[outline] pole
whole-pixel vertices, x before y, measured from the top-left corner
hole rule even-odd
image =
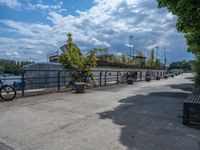
[[[129,39],[130,37],[130,42],[129,47],[130,45],[130,50],[129,54],[131,57],[132,45],[132,40],[133,36],[131,34],[130,36]]]
[[[158,58],[158,52],[159,46],[155,46],[156,50],[157,50],[156,53],[156,61]]]
[[[165,70],[166,68],[166,60],[167,62],[166,53],[166,48],[164,48],[164,60]]]
[[[158,61],[158,52],[159,46],[155,46],[156,52],[156,67],[157,67],[159,62]]]

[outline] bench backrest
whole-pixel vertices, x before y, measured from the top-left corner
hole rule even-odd
[[[187,103],[191,103],[200,104],[200,93],[193,93],[184,101]]]

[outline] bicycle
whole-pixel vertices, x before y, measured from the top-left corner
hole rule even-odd
[[[13,86],[5,84],[4,85],[1,79],[0,80],[0,98],[5,101],[11,101],[15,98],[17,93],[15,88]]]

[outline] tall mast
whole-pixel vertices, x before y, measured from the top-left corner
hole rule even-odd
[[[166,68],[167,57],[166,54],[166,48],[164,48],[164,60],[165,70]]]

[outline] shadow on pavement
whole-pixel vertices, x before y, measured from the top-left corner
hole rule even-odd
[[[174,149],[179,150],[187,149],[194,150],[199,150],[200,146],[198,141],[186,135],[187,134],[194,136],[200,136],[200,132],[186,127],[182,125],[182,107],[182,102],[187,98],[188,94],[180,92],[179,93],[167,92],[159,92],[155,93],[151,93],[148,95],[138,95],[131,97],[126,98],[119,101],[121,104],[113,110],[104,112],[99,114],[100,119],[111,119],[114,124],[121,126],[121,133],[119,141],[130,150],[157,150],[161,149],[168,150]]]
[[[194,77],[187,77],[183,79],[188,79],[193,81],[194,79]]]
[[[169,86],[173,89],[181,89],[179,90],[191,92],[193,89],[193,84],[191,83],[187,83],[183,84],[175,85],[171,85]]]

